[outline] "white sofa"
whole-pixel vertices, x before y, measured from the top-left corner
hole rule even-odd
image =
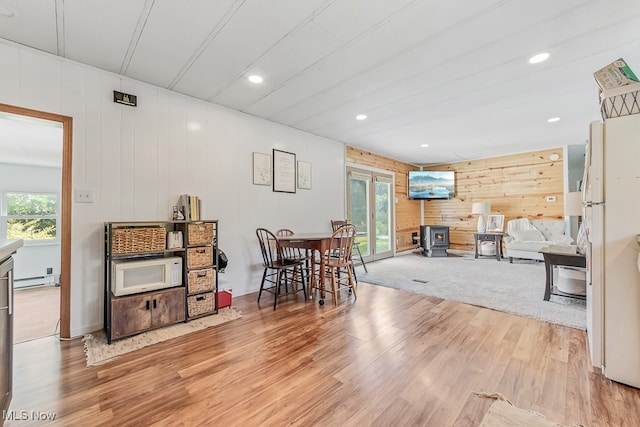
[[[512,264],[514,258],[537,260],[543,260],[543,257],[539,250],[547,246],[554,245],[571,245],[573,239],[569,236],[565,234],[566,224],[563,220],[545,219],[530,219],[523,218],[508,221],[507,226],[507,236],[504,237],[506,252],[506,256]]]

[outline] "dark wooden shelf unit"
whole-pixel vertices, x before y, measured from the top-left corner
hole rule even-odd
[[[218,220],[208,221],[149,221],[127,222],[108,222],[104,224],[105,239],[104,278],[104,325],[108,342],[167,325],[217,313],[217,253]],[[121,296],[114,295],[112,291],[112,265],[113,261],[140,260],[171,257],[182,257],[182,285]],[[122,251],[121,246],[115,245],[120,249],[114,252],[114,229],[118,234],[124,230],[133,231],[149,227],[165,229],[164,246],[158,244],[154,247],[137,250]],[[182,231],[183,239],[182,247],[166,249],[166,232]]]

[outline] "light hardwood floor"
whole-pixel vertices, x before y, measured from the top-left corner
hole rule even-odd
[[[255,294],[234,298],[233,305],[243,312],[243,318],[131,353],[104,365],[86,368],[81,340],[60,343],[53,337],[15,345],[14,394],[11,410],[56,411],[58,424],[78,426],[174,425],[275,426],[285,425],[356,426],[382,425],[403,426],[477,426],[491,402],[473,395],[473,391],[502,392],[517,406],[543,413],[548,419],[568,425],[640,425],[640,391],[606,380],[590,368],[585,332],[451,301],[360,283],[357,302],[342,296],[337,307],[329,301],[323,306],[292,297],[273,311],[271,298],[266,297],[258,307]],[[4,425],[26,425],[12,420]]]
[[[42,286],[30,288],[14,290],[14,343],[19,343],[25,341],[44,337],[52,335],[57,332],[57,327],[60,316],[60,287],[52,286]]]

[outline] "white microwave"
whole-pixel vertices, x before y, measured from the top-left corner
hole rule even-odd
[[[165,258],[158,258],[138,260],[112,260],[111,292],[116,296],[119,296],[178,286],[182,286],[182,258],[178,257],[169,257]]]

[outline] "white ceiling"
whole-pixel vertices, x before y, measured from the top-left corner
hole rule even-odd
[[[326,137],[410,163],[419,164],[444,163],[581,143],[587,138],[588,121],[599,119],[597,88],[592,72],[621,57],[640,73],[640,1],[636,0],[438,0],[191,0],[187,2],[166,0],[0,0],[0,4],[16,12],[12,18],[0,16],[0,37],[35,48]],[[527,58],[544,50],[552,56],[542,64],[530,65]],[[249,83],[246,76],[256,73],[265,77],[261,85]],[[368,114],[367,121],[354,120],[357,114]],[[550,117],[561,117],[558,123],[546,123]]]

